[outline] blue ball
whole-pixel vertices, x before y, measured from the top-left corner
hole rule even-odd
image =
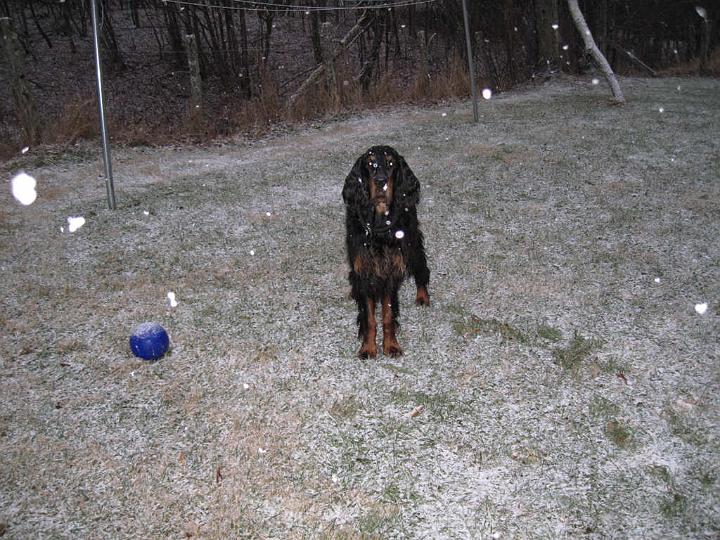
[[[169,345],[169,338],[167,333],[163,327],[159,324],[154,322],[147,322],[139,325],[134,329],[130,337],[130,346],[134,355],[145,360],[155,360],[160,358],[167,352]]]

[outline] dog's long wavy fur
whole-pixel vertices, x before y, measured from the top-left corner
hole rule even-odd
[[[416,305],[429,305],[428,285],[430,276],[424,246],[424,238],[419,226],[416,208],[420,199],[420,182],[402,157],[390,146],[374,146],[361,155],[346,178],[342,194],[346,208],[346,244],[350,273],[351,297],[357,302],[359,335],[363,343],[357,355],[363,358],[377,357],[375,307],[377,302],[381,303],[383,334],[383,352],[390,357],[400,356],[403,352],[396,338],[399,314],[398,291],[406,275],[413,276],[417,287]]]

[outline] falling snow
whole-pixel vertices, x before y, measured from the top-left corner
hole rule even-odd
[[[68,225],[68,229],[70,233],[74,233],[82,227],[83,227],[86,221],[84,217],[68,217],[67,219]]]
[[[13,195],[17,201],[26,206],[31,204],[35,201],[37,196],[36,187],[36,180],[31,176],[23,172],[21,172],[11,179],[11,189]]]

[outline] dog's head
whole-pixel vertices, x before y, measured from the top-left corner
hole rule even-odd
[[[346,204],[365,203],[370,203],[377,214],[385,214],[389,212],[394,202],[402,201],[405,206],[415,206],[418,197],[419,183],[403,158],[391,146],[373,146],[360,156],[357,160],[346,180],[343,195]]]
[[[383,214],[387,212],[392,204],[395,184],[397,183],[397,172],[399,168],[399,157],[395,151],[389,147],[376,146],[369,149],[364,155],[364,166],[366,173],[369,199],[372,202],[376,212]]]

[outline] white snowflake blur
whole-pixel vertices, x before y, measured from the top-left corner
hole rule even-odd
[[[176,299],[176,295],[173,291],[169,291],[167,294],[168,300],[169,300],[169,304],[171,308],[177,307],[178,303]]]
[[[698,314],[702,315],[706,313],[708,307],[708,303],[699,303],[695,305],[695,310]]]
[[[83,226],[86,222],[85,218],[80,216],[80,217],[67,217],[68,225],[68,229],[70,233],[75,232]]]
[[[398,239],[400,239],[404,238],[404,231],[400,230],[399,230],[395,232],[395,237]]]
[[[23,172],[21,172],[11,179],[11,187],[12,193],[17,201],[26,206],[32,204],[36,199],[37,195],[36,188],[37,182],[33,177]]]
[[[486,88],[482,90],[482,97],[487,100],[488,100],[492,97],[492,93],[491,89],[487,88]]]

